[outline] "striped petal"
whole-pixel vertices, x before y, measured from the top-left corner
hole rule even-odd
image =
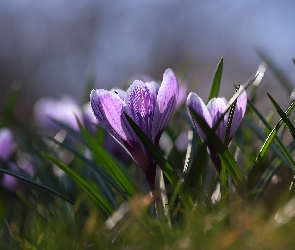
[[[204,140],[206,139],[206,135],[202,130],[198,123],[197,122],[193,117],[190,112],[190,108],[191,109],[204,119],[211,128],[212,126],[212,119],[210,114],[206,106],[201,98],[195,93],[191,92],[188,96],[187,101],[188,113],[190,118],[192,122],[194,127],[198,133],[202,140]]]
[[[163,76],[163,80],[158,92],[157,98],[157,102],[153,120],[152,133],[153,143],[158,144],[160,137],[168,122],[173,112],[178,98],[179,88],[178,82],[176,77],[171,69],[167,69]]]
[[[214,126],[225,111],[226,109],[227,104],[227,100],[224,98],[212,98],[207,105],[208,110],[212,118],[212,127],[214,127]],[[229,113],[227,113],[219,124],[219,125],[216,130],[216,133],[221,140],[223,142],[224,142],[227,128],[228,114]]]
[[[124,110],[131,118],[133,116],[127,107],[126,109],[124,101],[115,93],[103,89],[99,89],[97,90],[92,90],[90,97],[90,103],[94,114],[98,121],[108,133],[114,137],[118,142],[122,144],[125,148],[130,146],[135,139],[132,133],[130,126],[123,113]]]
[[[128,89],[125,98],[125,102],[126,104],[129,108],[132,114],[133,118],[133,119],[140,128],[144,131],[147,136],[151,139],[151,130],[154,113],[155,105],[153,101],[153,96],[150,92],[149,89],[145,83],[141,81],[136,80]]]
[[[157,84],[151,83],[147,84],[141,81],[136,80],[128,89],[125,98],[126,107],[128,107],[132,115],[133,119],[136,123],[151,140],[152,138],[151,131],[155,108],[156,104],[156,100]],[[154,185],[155,173],[155,169],[153,159],[150,154],[138,138],[138,142],[134,147],[129,150],[133,158],[137,163],[140,167],[144,173],[152,189],[153,189]]]
[[[147,82],[145,83],[149,90],[151,94],[152,98],[156,104],[156,102],[158,93],[160,86],[159,84],[153,81],[151,82]]]

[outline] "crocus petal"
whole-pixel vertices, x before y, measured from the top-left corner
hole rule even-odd
[[[81,111],[77,104],[75,103],[63,103],[61,100],[58,104],[57,109],[57,116],[55,117],[51,117],[54,119],[60,121],[74,129],[76,131],[80,131],[79,126],[77,122],[77,117],[81,123],[84,124],[83,120],[83,116]]]
[[[173,112],[178,98],[179,88],[178,82],[176,77],[171,69],[167,69],[163,76],[163,80],[158,92],[157,99],[157,103],[153,121],[152,132],[152,137],[155,144],[158,144],[159,139],[161,134],[165,128]]]
[[[212,118],[212,127],[214,127],[214,126],[225,111],[226,110],[227,102],[225,98],[212,98],[207,105],[208,110]],[[226,113],[223,119],[219,124],[219,125],[216,130],[216,133],[221,140],[223,142],[224,142],[227,128],[228,117],[228,113]]]
[[[230,139],[231,139],[237,130],[240,123],[245,114],[247,103],[247,95],[245,90],[244,90],[237,99],[237,101],[233,118],[231,126],[230,135]],[[243,86],[241,86],[239,87],[244,89]]]
[[[14,149],[14,141],[12,132],[8,128],[4,128],[0,130],[0,158],[5,161],[7,161],[12,153]]]
[[[188,113],[190,118],[192,122],[194,127],[203,141],[204,140],[206,139],[206,134],[204,133],[199,125],[195,119],[194,119],[189,110],[191,109],[204,119],[211,128],[212,126],[212,119],[210,114],[206,106],[201,98],[195,93],[191,92],[188,96],[187,101]]]
[[[61,100],[57,100],[50,98],[46,97],[39,99],[36,103],[34,107],[34,117],[37,124],[38,125],[46,130],[52,132],[60,129],[59,125],[53,120],[55,120],[63,123],[69,126],[75,130],[79,132],[79,127],[76,120],[77,116],[83,124],[83,119],[82,113],[76,102],[70,97],[65,96]]]
[[[128,116],[135,120],[129,108],[125,103],[116,93],[108,91],[101,89],[96,90],[92,90],[90,97],[90,103],[94,114],[98,121],[109,134],[120,143],[135,161],[138,165],[144,169],[146,168],[146,161],[145,154],[143,149],[144,147],[139,139],[131,127],[124,114],[124,112],[128,114]]]
[[[17,187],[19,183],[19,179],[15,177],[8,174],[3,174],[2,180],[1,181],[1,185],[5,188],[11,191],[15,190]],[[9,162],[8,164],[9,170],[15,172],[19,172],[19,169],[15,163]]]
[[[112,92],[101,89],[96,90],[92,90],[90,97],[90,103],[94,114],[98,121],[104,128],[104,129],[123,145],[129,140],[124,129],[121,121],[123,113],[123,108],[125,104],[121,98],[116,94]]]
[[[148,88],[150,92],[152,97],[153,97],[153,98],[156,103],[158,93],[160,86],[159,84],[153,81],[151,82],[147,82],[145,83]]]
[[[146,85],[148,87],[150,94],[151,97],[150,102],[151,107],[152,105],[153,113],[153,118],[151,119],[154,119],[154,115],[157,104],[157,97],[160,86],[159,84],[153,81],[154,82],[147,82]],[[150,133],[152,134],[152,124],[151,122],[149,129],[151,131]]]
[[[147,136],[151,139],[151,130],[154,113],[155,107],[155,103],[153,100],[153,96],[144,82],[136,80],[128,89],[125,98],[125,102],[126,104],[129,108],[137,125],[144,131]]]
[[[109,91],[116,93],[123,101],[125,99],[126,91],[123,90],[118,88],[113,88]]]
[[[56,109],[57,103],[55,100],[47,97],[43,97],[36,102],[34,106],[34,118],[37,125],[47,130],[52,130],[53,128],[56,129],[56,125],[50,118],[50,117],[54,117],[54,113]]]

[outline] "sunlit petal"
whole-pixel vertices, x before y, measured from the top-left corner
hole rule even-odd
[[[118,95],[113,92],[108,91],[101,89],[93,90],[90,95],[90,101],[93,112],[98,121],[104,128],[104,129],[120,142],[123,143],[128,140],[125,132],[122,126],[121,119],[124,103],[122,99]]]
[[[6,128],[2,128],[0,131],[0,158],[5,161],[7,161],[11,155],[14,149],[14,140],[13,135],[10,129]]]
[[[154,112],[154,106],[153,97],[145,83],[141,81],[134,81],[134,82],[128,89],[125,98],[125,102],[126,104],[129,108],[132,114],[134,120],[139,127],[145,132],[147,136],[151,139],[151,129]]]
[[[212,126],[212,119],[210,114],[206,106],[201,98],[195,93],[191,92],[188,96],[187,100],[188,114],[192,122],[194,127],[203,141],[204,140],[206,139],[206,134],[204,133],[199,125],[195,119],[194,119],[189,110],[191,109],[204,119],[211,128]]]
[[[167,69],[163,76],[163,80],[158,92],[157,99],[157,103],[153,121],[152,132],[153,141],[157,144],[160,138],[161,134],[165,128],[173,112],[178,98],[179,88],[178,82],[176,77],[174,73],[171,69]]]
[[[151,95],[151,105],[152,103],[154,110],[156,107],[156,105],[157,97],[160,86],[158,83],[154,82],[147,82],[145,83],[149,90]]]
[[[227,104],[227,100],[224,98],[212,98],[207,105],[208,110],[212,118],[212,128],[216,124],[224,112],[225,112]],[[223,142],[224,142],[227,128],[228,114],[228,112],[220,122],[216,130],[216,133],[221,140]]]
[[[238,97],[236,105],[234,114],[232,123],[231,125],[230,138],[232,138],[241,122],[243,117],[244,117],[247,105],[247,95],[246,91],[243,91],[239,97]],[[242,88],[243,88],[243,86],[239,87]]]

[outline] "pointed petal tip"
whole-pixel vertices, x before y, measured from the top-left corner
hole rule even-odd
[[[90,104],[94,98],[98,98],[98,94],[100,91],[100,89],[93,89],[90,93]]]
[[[201,98],[194,92],[190,92],[187,98],[187,105],[188,107],[192,107],[193,104],[197,102],[198,104],[201,100],[203,102]]]
[[[90,93],[90,99],[97,93],[95,92],[99,89],[92,89],[92,91]]]
[[[158,141],[162,132],[165,128],[175,108],[176,103],[178,98],[179,90],[179,85],[176,77],[174,73],[171,69],[166,69],[163,75],[163,80],[161,85],[158,91],[157,98],[157,103],[154,115],[152,130],[152,136],[154,141]]]
[[[133,86],[133,87],[136,86],[142,86],[146,84],[141,80],[134,80],[132,84],[130,85],[128,89]]]
[[[191,98],[192,95],[197,93],[191,92],[190,92],[187,98],[187,99]]]
[[[163,75],[163,82],[164,80],[164,79],[169,78],[171,78],[178,83],[176,76],[173,70],[169,68],[167,69],[166,69]]]
[[[188,114],[194,126],[194,127],[199,134],[202,140],[205,140],[206,138],[206,134],[204,133],[192,114],[191,115],[191,110],[192,110],[204,119],[208,125],[208,126],[212,127],[212,118],[206,106],[203,101],[196,93],[192,92],[190,92],[188,96],[187,101]]]
[[[169,68],[167,68],[164,73],[165,74],[174,74],[173,70]]]

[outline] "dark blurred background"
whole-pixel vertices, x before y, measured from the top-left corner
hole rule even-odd
[[[17,81],[22,84],[21,94],[16,112],[25,118],[30,119],[34,103],[42,96],[52,96],[59,97],[65,94],[69,94],[80,100],[86,80],[91,76],[95,76],[95,87],[108,89],[114,86],[120,86],[134,74],[143,73],[160,80],[164,71],[167,67],[177,70],[184,62],[191,61],[191,68],[188,77],[190,91],[197,91],[202,98],[206,97],[215,69],[220,58],[224,56],[224,70],[221,90],[221,94],[229,98],[233,92],[232,83],[245,82],[257,69],[261,60],[257,54],[256,49],[264,50],[283,71],[287,78],[295,81],[295,69],[291,59],[295,56],[295,1],[255,0],[233,1],[226,0],[218,1],[142,0],[108,1],[86,0],[81,1],[63,0],[40,1],[26,0],[1,0],[0,5],[0,93],[1,102],[5,98],[12,82]],[[282,90],[273,74],[268,69],[263,82],[260,102],[270,104],[266,97],[266,90],[278,99],[279,104],[286,106],[288,94]]]

